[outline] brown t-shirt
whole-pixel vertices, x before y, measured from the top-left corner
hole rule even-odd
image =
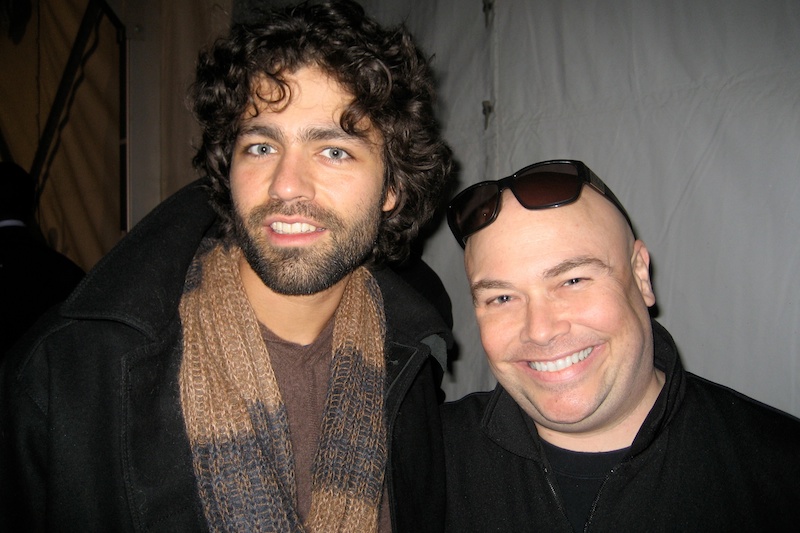
[[[304,522],[310,510],[312,489],[312,465],[318,445],[330,374],[330,366],[332,350],[333,320],[331,320],[313,343],[305,346],[284,340],[262,325],[261,332],[267,347],[282,399],[286,407],[293,453],[297,499],[297,513]],[[386,486],[384,488],[379,520],[379,532],[390,533],[391,527]]]

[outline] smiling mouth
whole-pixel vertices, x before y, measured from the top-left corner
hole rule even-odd
[[[563,358],[554,361],[542,362],[530,362],[529,367],[534,370],[544,372],[556,372],[569,367],[587,358],[592,351],[594,347],[589,347],[585,349]]]
[[[312,233],[324,230],[310,224],[297,222],[298,223],[273,222],[270,226],[273,231],[278,234],[288,235]]]

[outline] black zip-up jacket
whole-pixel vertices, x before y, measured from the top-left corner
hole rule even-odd
[[[666,373],[666,382],[657,401],[639,431],[627,455],[606,478],[594,502],[585,532],[768,532],[800,531],[800,421],[735,392],[684,371],[669,333],[654,321],[655,365]],[[571,531],[553,474],[531,420],[500,385],[492,392],[474,394],[443,406],[447,473],[447,530],[455,532],[506,532],[539,531],[551,533]]]
[[[187,269],[202,237],[215,228],[216,216],[208,204],[208,191],[197,181],[161,204],[98,264],[60,309],[39,323],[11,353],[2,371],[0,389],[0,531],[154,531],[206,531],[179,400],[178,375],[181,359],[181,332],[178,308]],[[452,341],[450,331],[434,308],[391,270],[374,272],[383,293],[387,320],[387,417],[390,449],[387,479],[394,530],[442,532],[444,501],[443,454],[439,410],[442,367],[432,354],[441,355]]]

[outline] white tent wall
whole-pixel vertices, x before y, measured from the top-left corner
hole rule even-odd
[[[455,0],[366,1],[365,7],[385,22],[405,21],[433,59],[440,80],[441,118],[460,167],[458,189],[481,180],[505,176],[532,162],[556,158],[581,159],[608,183],[626,206],[651,253],[658,320],[672,332],[688,370],[738,390],[770,405],[800,416],[800,286],[796,273],[800,264],[800,38],[800,2],[793,0],[684,0],[658,1],[498,0],[494,2]],[[445,385],[450,399],[495,385],[481,348],[462,265],[462,252],[443,224],[426,244],[424,257],[442,277],[453,302],[459,356]],[[485,125],[482,102],[491,102],[493,111]]]

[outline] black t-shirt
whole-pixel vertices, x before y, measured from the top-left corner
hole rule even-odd
[[[583,531],[592,508],[593,503],[605,479],[610,472],[621,460],[628,448],[614,451],[593,453],[585,452],[577,452],[560,448],[542,440],[543,447],[557,480],[558,488],[568,518],[574,531],[578,532]]]

